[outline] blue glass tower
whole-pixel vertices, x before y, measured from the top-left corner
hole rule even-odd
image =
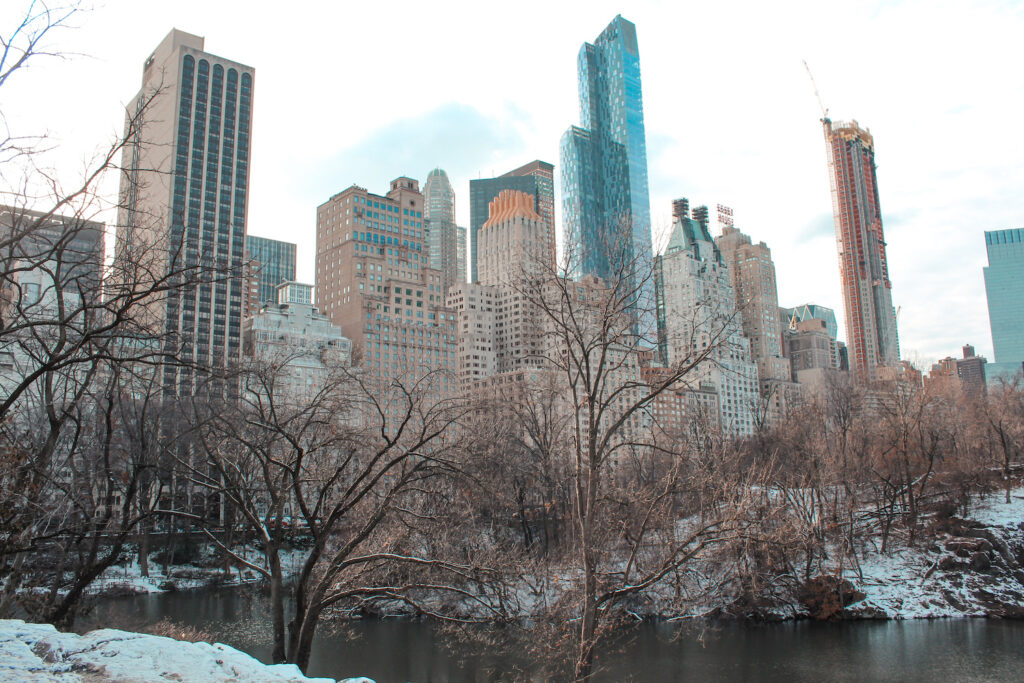
[[[625,259],[636,265],[635,273],[643,277],[640,308],[651,309],[654,299],[650,274],[652,251],[650,208],[638,45],[635,25],[617,15],[592,44],[585,43],[579,52],[578,67],[581,127],[571,127],[561,138],[563,213],[567,247],[571,256],[570,275],[594,274],[604,278],[613,277],[617,259]],[[653,319],[646,321],[642,328],[653,329]]]
[[[1024,357],[1024,228],[984,232],[989,265],[984,268],[984,275],[995,361],[987,366],[987,374],[1020,373]]]

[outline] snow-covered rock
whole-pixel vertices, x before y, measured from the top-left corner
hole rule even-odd
[[[52,625],[27,623],[20,620],[0,620],[0,683],[34,683],[38,682],[89,683],[112,681],[127,683],[153,683],[163,681],[175,681],[181,683],[199,682],[334,683],[334,679],[305,677],[295,665],[265,665],[249,655],[222,644],[184,642],[164,637],[107,629],[96,630],[84,635],[59,632]],[[356,678],[338,683],[373,683],[370,679]]]

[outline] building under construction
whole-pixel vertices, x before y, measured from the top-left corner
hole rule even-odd
[[[826,116],[822,119],[827,145],[833,207],[847,330],[850,369],[858,383],[869,384],[878,380],[878,367],[899,364],[899,350],[896,315],[893,305],[879,201],[872,135],[856,123],[834,123]]]

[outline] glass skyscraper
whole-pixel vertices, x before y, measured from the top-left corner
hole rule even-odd
[[[791,320],[795,317],[795,322],[801,322],[810,319],[821,319],[825,324],[825,328],[831,338],[838,339],[838,330],[837,319],[834,310],[830,308],[815,304],[804,304],[790,308],[780,307],[783,326],[788,326]]]
[[[570,258],[569,276],[592,274],[610,279],[621,262],[635,263],[637,273],[644,277],[641,308],[649,308],[654,301],[653,286],[649,277],[652,253],[650,208],[638,45],[635,25],[617,15],[592,44],[585,43],[579,52],[578,67],[581,127],[572,126],[563,136],[561,143],[563,221]],[[651,330],[653,319],[641,326]]]
[[[1019,228],[984,232],[989,266],[984,267],[984,275],[995,361],[987,365],[987,374],[1019,373],[1024,362],[1024,229]]]
[[[257,263],[258,305],[272,305],[277,303],[277,288],[281,283],[294,281],[296,276],[296,244],[250,235],[246,235],[246,249],[250,258]]]
[[[438,167],[429,172],[423,191],[424,199],[424,226],[430,267],[442,271],[442,291],[446,292],[454,283],[466,281],[465,229],[457,226],[455,219],[455,192],[445,171]]]

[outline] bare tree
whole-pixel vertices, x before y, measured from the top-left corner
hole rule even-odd
[[[1008,381],[998,380],[990,387],[988,396],[982,399],[983,407],[980,418],[985,423],[987,440],[991,445],[990,449],[995,455],[1000,468],[1005,488],[1005,503],[1010,504],[1013,481],[1013,472],[1015,465],[1024,449],[1024,390],[1021,386],[1020,375]]]
[[[436,526],[423,533],[415,531],[442,503],[435,485],[456,472],[461,455],[459,422],[470,410],[466,402],[442,394],[440,372],[419,373],[406,380],[373,381],[343,366],[333,367],[315,395],[298,397],[288,389],[288,357],[254,362],[245,370],[242,397],[236,406],[195,404],[192,417],[196,442],[205,457],[196,461],[180,460],[193,482],[219,494],[256,533],[263,546],[263,561],[253,561],[208,531],[209,539],[237,562],[265,577],[270,583],[275,661],[293,662],[304,668],[308,665],[314,635],[324,611],[341,605],[364,605],[383,600],[405,602],[423,613],[444,616],[423,600],[438,591],[452,591],[488,610],[488,600],[448,579],[444,584],[424,579],[416,569],[442,570],[469,583],[479,567],[437,558],[426,534],[443,532]],[[295,575],[287,581],[280,556],[293,532],[309,538],[310,546]]]
[[[703,499],[709,488],[697,483],[688,443],[665,438],[657,403],[721,350],[733,320],[729,313],[719,317],[707,310],[693,312],[708,323],[689,326],[690,340],[675,340],[688,351],[672,364],[647,373],[656,335],[641,322],[653,320],[653,302],[643,299],[655,269],[633,257],[628,239],[605,247],[602,261],[610,267],[610,277],[603,280],[588,276],[574,282],[551,271],[525,275],[519,291],[543,322],[544,336],[543,365],[557,376],[571,432],[566,454],[572,485],[572,515],[575,531],[571,556],[573,582],[562,601],[569,623],[576,623],[574,677],[582,681],[592,677],[596,647],[609,628],[609,619],[624,603],[672,577],[693,559],[730,536],[742,506],[745,486],[718,487],[711,502]],[[570,272],[580,255],[569,252],[560,272]],[[705,345],[692,343],[702,333],[711,342]]]
[[[132,436],[127,399],[148,396],[147,418],[159,402],[150,385],[140,392],[135,379],[154,376],[159,368],[177,363],[159,312],[169,296],[198,283],[238,276],[216,263],[188,262],[177,245],[156,246],[127,238],[155,218],[134,214],[132,225],[117,226],[121,242],[112,263],[106,259],[106,225],[98,219],[120,207],[100,194],[102,179],[125,171],[120,164],[136,141],[153,102],[164,92],[159,87],[141,98],[126,116],[126,130],[91,160],[77,182],[67,183],[43,163],[48,150],[44,140],[7,131],[0,145],[0,388],[0,444],[15,466],[5,474],[3,507],[12,512],[0,538],[0,576],[6,577],[0,612],[8,611],[20,586],[24,568],[41,542],[72,539],[75,549],[94,548],[68,557],[67,572],[76,576],[67,598],[54,605],[49,619],[72,619],[76,600],[116,554],[105,554],[114,527],[121,547],[138,522],[150,519],[149,503],[142,499],[150,464],[139,463],[121,444]],[[79,7],[30,2],[19,25],[1,38],[0,87],[17,77],[34,58],[54,54],[49,39],[54,31],[66,26]]]

